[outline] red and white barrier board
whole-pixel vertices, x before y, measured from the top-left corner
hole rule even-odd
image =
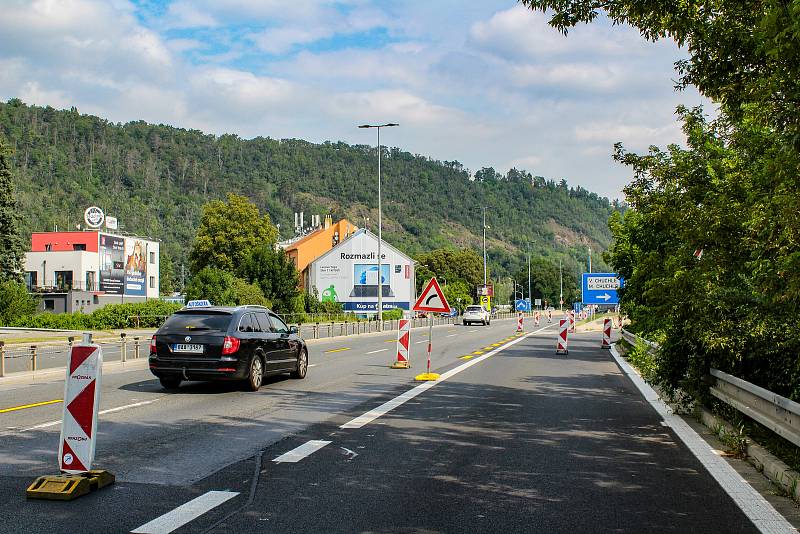
[[[541,315],[539,311],[536,311],[534,314],[534,324],[535,326],[539,326],[540,324]]]
[[[69,357],[63,405],[64,406],[59,449],[59,466],[62,472],[77,474],[89,471],[94,460],[96,439],[97,419],[101,384],[102,350],[97,344],[81,344],[73,346]]]
[[[612,320],[609,318],[605,318],[603,328],[603,335],[601,348],[606,349],[610,349],[611,343],[611,336]]]
[[[410,319],[400,319],[398,331],[396,363],[403,365],[408,365],[409,363],[410,327]]]
[[[568,354],[568,325],[569,323],[568,319],[559,319],[559,328],[556,349],[556,354]]]
[[[575,312],[573,311],[569,311],[568,313],[568,317],[569,325],[568,324],[569,333],[575,333]]]
[[[548,323],[552,322],[552,310],[548,310],[547,314],[548,316]]]
[[[517,332],[522,332],[524,327],[523,318],[523,314],[519,312],[518,316],[517,327]]]

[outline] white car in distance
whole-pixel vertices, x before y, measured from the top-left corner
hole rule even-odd
[[[462,317],[462,322],[464,326],[475,323],[480,323],[484,325],[490,325],[490,314],[488,310],[478,305],[472,305],[466,307]]]

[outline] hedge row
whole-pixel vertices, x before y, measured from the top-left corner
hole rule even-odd
[[[43,328],[81,330],[101,330],[131,328],[133,327],[150,328],[159,326],[165,318],[181,308],[183,305],[157,300],[142,303],[109,304],[100,309],[88,314],[78,312],[57,314],[49,313],[41,313],[34,315],[24,316],[14,320],[10,326],[33,328]]]

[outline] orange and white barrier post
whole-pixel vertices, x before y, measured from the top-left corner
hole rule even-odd
[[[568,355],[568,326],[569,322],[568,319],[559,319],[559,331],[557,341],[556,350],[556,354]]]
[[[611,345],[611,336],[612,322],[610,318],[605,318],[603,328],[603,335],[601,348],[606,349],[610,349]]]
[[[518,332],[522,332],[524,328],[524,324],[523,313],[519,312],[521,313],[518,313],[517,330],[516,331]]]
[[[540,324],[540,320],[541,316],[539,311],[536,311],[534,314],[534,325],[538,327]]]
[[[409,354],[410,338],[410,319],[400,319],[398,327],[398,333],[396,349],[396,360],[390,367],[394,369],[406,369],[410,368]]]

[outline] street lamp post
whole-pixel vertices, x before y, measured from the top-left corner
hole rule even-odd
[[[486,228],[487,230],[486,221],[486,209],[489,207],[482,207],[483,213],[483,255],[484,277],[484,289],[487,285],[487,267],[486,244]]]
[[[377,251],[378,261],[378,301],[377,305],[378,331],[383,331],[382,310],[382,295],[383,291],[382,268],[382,212],[381,189],[381,154],[380,129],[384,127],[389,127],[400,126],[396,123],[388,123],[380,125],[374,125],[366,124],[358,126],[358,128],[366,129],[373,128],[377,130],[378,181],[378,247]]]
[[[528,292],[529,298],[531,301],[531,306],[533,302],[531,290],[531,264],[530,243],[528,240]]]

